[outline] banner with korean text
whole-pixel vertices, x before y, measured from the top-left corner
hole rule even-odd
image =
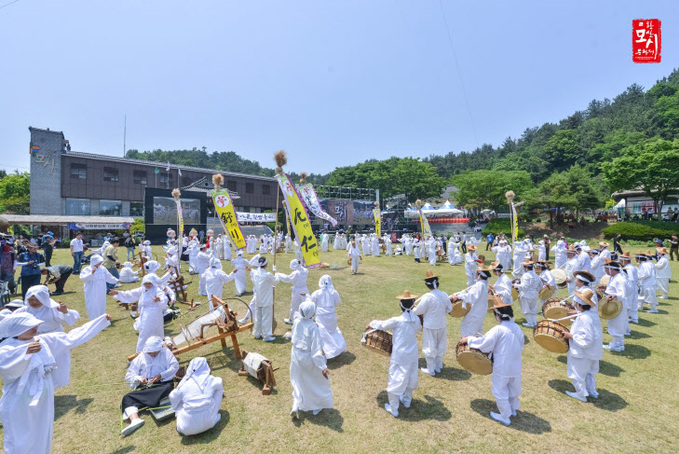
[[[428,221],[421,210],[419,210],[420,219],[421,225],[421,229],[423,238],[421,239],[425,240],[433,235]]]
[[[180,199],[175,199],[177,210],[178,230],[177,234],[177,238],[183,238],[184,225],[183,210]]]
[[[284,198],[284,201],[287,206],[287,212],[290,222],[295,233],[296,240],[300,245],[306,266],[312,268],[320,266],[319,248],[311,226],[305,206],[297,190],[287,174],[281,173],[276,176]]]
[[[212,191],[212,195],[214,206],[223,228],[230,236],[237,249],[241,249],[247,247],[241,231],[233,204],[227,189],[223,189],[219,191]]]
[[[333,227],[337,227],[337,221],[326,212],[322,208],[319,200],[312,184],[310,182],[305,184],[300,184],[298,188],[301,195],[307,208],[316,216],[329,222]]]
[[[381,212],[380,208],[374,208],[373,211],[375,230],[377,237],[381,237]]]

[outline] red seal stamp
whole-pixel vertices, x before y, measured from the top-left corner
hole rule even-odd
[[[632,21],[632,41],[633,63],[659,63],[661,60],[661,21],[658,19],[636,19]]]

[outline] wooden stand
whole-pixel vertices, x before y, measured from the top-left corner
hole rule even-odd
[[[257,379],[263,383],[262,394],[265,395],[270,395],[276,383],[274,375],[275,370],[269,360],[263,360],[257,371]],[[251,376],[242,363],[237,375],[242,376]],[[242,358],[245,359],[249,353],[245,350],[243,350]]]
[[[169,280],[169,286],[174,292],[178,299],[181,295],[182,302],[187,302],[188,300],[186,291],[184,287],[192,283],[192,282],[185,283],[183,276],[180,275],[176,278]]]

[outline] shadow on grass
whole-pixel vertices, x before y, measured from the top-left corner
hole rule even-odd
[[[323,409],[319,414],[314,416],[312,412],[302,411],[299,412],[300,416],[299,418],[292,418],[292,421],[295,426],[299,428],[307,421],[312,424],[326,427],[339,433],[343,433],[343,422],[344,420],[340,413],[337,409]]]
[[[644,346],[635,344],[630,344],[628,342],[625,346],[625,350],[621,352],[609,352],[613,355],[618,356],[624,356],[631,359],[645,359],[651,355],[651,351]]]
[[[111,452],[111,454],[124,454],[136,452],[136,446],[132,445],[133,446],[127,446],[123,448],[121,448]]]
[[[452,414],[441,401],[426,394],[423,399],[413,398],[409,409],[407,409],[401,404],[399,408],[399,419],[410,422],[414,422],[426,420],[445,421],[451,419]],[[387,391],[382,391],[377,395],[376,400],[379,407],[383,408],[388,401]]]
[[[533,434],[540,434],[552,431],[551,424],[547,421],[533,414],[518,410],[516,416],[511,418],[511,423],[508,428],[517,430]],[[475,412],[489,420],[496,422],[490,416],[490,412],[498,412],[495,401],[487,399],[476,399],[471,401],[470,406]]]
[[[624,336],[628,339],[641,339],[653,337],[651,335],[637,331],[631,331],[631,335],[627,336]]]
[[[600,359],[599,366],[600,364],[600,369],[599,373],[606,376],[615,377],[619,377],[625,370],[617,365]],[[567,356],[561,355],[556,359],[560,362],[567,365]]]
[[[327,366],[330,370],[334,370],[346,365],[353,363],[357,357],[350,351],[346,351],[334,358],[328,360]]]
[[[646,319],[639,318],[639,322],[638,324],[639,326],[650,327],[657,325],[658,324],[654,322]]]
[[[225,410],[218,410],[221,417],[220,421],[212,428],[202,433],[194,435],[181,437],[181,442],[183,445],[206,444],[211,442],[217,439],[230,420],[230,413]],[[170,419],[169,421],[174,423],[176,419]]]
[[[460,369],[452,367],[453,366],[448,367],[444,366],[440,373],[436,374],[436,378],[432,377],[433,379],[438,378],[447,380],[456,381],[468,380],[473,375],[465,369]],[[427,366],[425,358],[419,358],[418,363],[418,368],[426,368]],[[420,379],[424,378],[428,378],[427,375],[420,372]]]
[[[598,388],[599,396],[597,399],[588,396],[588,403],[592,403],[597,408],[608,411],[613,412],[624,409],[629,404],[619,395],[611,392],[604,389]],[[576,402],[578,401],[565,395],[565,391],[574,391],[574,388],[570,381],[558,379],[556,380],[551,380],[547,383],[551,388],[560,393],[564,394],[567,398]]]
[[[87,407],[94,399],[92,398],[78,399],[76,395],[62,395],[54,397],[54,419],[56,420],[67,413],[74,408],[75,408],[76,413],[81,414],[85,412]]]

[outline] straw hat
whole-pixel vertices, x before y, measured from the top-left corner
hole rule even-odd
[[[646,258],[646,254],[642,251],[638,251],[635,255],[635,257],[639,258],[640,257]]]
[[[424,280],[427,281],[437,278],[438,278],[431,270],[427,270],[426,272],[426,276]]]
[[[486,277],[491,277],[492,271],[492,269],[482,264],[481,264],[477,267],[476,271],[477,273],[480,272],[486,275]]]
[[[590,283],[594,283],[596,279],[593,274],[586,270],[581,270],[583,271],[577,271],[572,274],[575,276],[580,276],[585,279]]]
[[[604,266],[605,268],[620,269],[621,267],[620,263],[619,262],[608,259],[606,259],[606,263]]]
[[[530,261],[525,261],[520,264],[523,266],[531,266],[531,268],[534,264],[534,262]]]
[[[490,263],[489,268],[494,271],[497,271],[504,272],[504,270],[500,262],[498,261],[494,261]]]
[[[620,258],[618,259],[622,259],[626,260],[631,261],[631,257],[629,251],[627,251],[617,256]]]
[[[499,308],[505,307],[509,307],[513,306],[511,304],[501,303],[498,304],[499,299],[496,299],[493,307],[490,307],[486,310],[489,312]]]
[[[541,259],[539,260],[535,263],[543,268],[549,269],[551,262],[548,261],[544,259]]]
[[[594,297],[594,292],[590,289],[585,289],[581,292],[576,290],[574,293],[576,296],[586,303],[591,306],[597,306],[596,302],[592,300],[593,295]]]
[[[419,296],[417,295],[411,295],[409,291],[410,290],[405,289],[402,295],[396,296],[396,299],[402,300],[407,299],[415,299]]]
[[[577,251],[575,251],[575,249],[573,245],[568,245],[570,246],[566,249],[566,253],[577,253]]]
[[[654,254],[651,254],[650,250],[647,250],[645,254],[646,256],[650,258],[654,257]]]
[[[659,247],[661,248],[656,248],[657,252],[662,254],[667,255],[669,254],[669,251],[664,247]]]
[[[608,243],[604,241],[598,243],[600,247],[604,247],[605,248],[609,247],[609,243]]]
[[[473,251],[477,250],[477,247],[475,245],[471,245],[467,247],[468,250]]]

